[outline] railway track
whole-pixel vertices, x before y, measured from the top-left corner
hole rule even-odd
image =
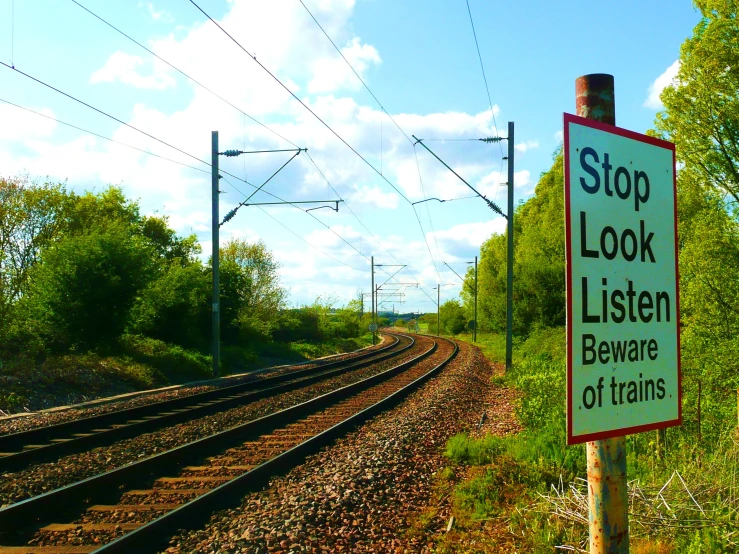
[[[324,363],[307,368],[284,372],[262,378],[151,404],[101,414],[20,432],[0,436],[0,474],[17,471],[31,465],[51,461],[68,454],[77,453],[190,420],[237,407],[257,400],[293,390],[329,378],[366,367],[402,354],[413,346],[413,339],[402,335],[389,335],[392,340],[387,346],[352,357]]]
[[[0,535],[3,545],[0,554],[34,553],[69,554],[93,552],[147,552],[165,548],[168,539],[180,529],[201,526],[214,511],[237,504],[244,493],[263,487],[271,477],[287,470],[363,421],[390,407],[442,368],[456,355],[457,345],[448,340],[424,338],[425,350],[411,359],[375,375],[302,403],[157,455],[31,499],[0,509]]]

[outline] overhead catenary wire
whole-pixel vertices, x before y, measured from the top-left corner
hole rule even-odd
[[[344,205],[370,236],[397,262],[401,263],[399,259],[392,254],[367,227],[355,213],[330,182],[322,170],[320,169],[315,161],[309,153],[306,153],[309,160],[333,192],[337,195],[340,200],[343,200]]]
[[[488,100],[496,132],[498,131],[497,121],[496,120],[488,84],[480,51],[470,7],[469,0],[466,0],[467,7],[470,21],[479,61],[483,77]],[[501,156],[504,156],[502,145],[499,144]]]
[[[488,84],[480,51],[470,7],[469,0],[466,1],[468,12],[479,61],[484,81],[487,96],[495,128],[496,134],[498,131],[498,127],[489,90]],[[501,183],[500,180],[502,175],[503,163],[505,156],[502,149],[502,145],[498,141],[501,157],[501,164],[494,194],[494,198],[497,198],[498,190]]]
[[[399,125],[392,116],[385,108],[356,70],[354,68],[325,30],[302,0],[299,0],[301,4],[332,45],[349,67],[375,101],[382,110],[390,119],[396,127],[412,145],[413,141],[411,139]]]
[[[303,1],[299,0],[301,4],[338,53],[380,108],[388,117],[396,127],[414,148],[414,155],[416,155],[416,162],[424,200],[427,199],[413,140],[406,133],[383,105],[367,84],[344,55],[330,36]],[[412,206],[428,249],[437,277],[441,280],[436,260],[434,259],[419,217],[414,206],[408,199],[404,197]],[[439,253],[438,243],[436,243],[436,235],[428,206],[426,206],[427,215],[434,239],[436,245],[437,253]],[[380,120],[381,141],[382,146],[382,119]],[[381,167],[379,174],[384,178]],[[380,153],[382,163],[382,147]]]
[[[386,182],[405,200],[410,204],[410,200],[371,163],[342,137],[304,102],[286,85],[264,65],[239,42],[193,0],[189,0],[196,8],[245,53],[281,86],[286,91],[307,110],[325,127]]]
[[[413,150],[417,168],[419,180],[424,198],[424,200],[427,200],[426,194],[417,153],[416,144],[413,145]],[[433,225],[428,204],[428,202],[424,202],[426,206],[427,216],[431,227],[432,233],[438,256],[441,257],[441,254],[436,237],[436,233]],[[441,278],[436,265],[436,261],[432,257],[436,271],[439,282],[441,282]],[[414,210],[415,212],[415,205],[413,205]]]
[[[247,113],[246,112],[217,93],[168,61],[161,56],[157,54],[152,50],[141,43],[117,27],[89,9],[76,0],[70,0],[76,5],[87,12],[94,17],[146,51],[194,83],[221,100],[253,121],[274,134],[281,139],[298,148],[296,144],[291,141]],[[352,147],[332,129],[306,105],[295,96],[290,90],[285,87],[293,96],[297,100],[316,116],[320,121],[361,158],[377,172],[375,168]],[[196,7],[228,36],[233,40],[265,70],[282,85],[280,81],[260,63],[256,59],[256,57],[252,56],[229,34],[194,2],[192,2]],[[172,146],[151,135],[133,127],[118,119],[114,118],[120,123],[128,126],[153,138],[170,146]],[[392,187],[407,201],[410,202],[401,192],[380,173],[379,173],[388,183]],[[111,116],[91,106],[86,104],[89,107],[105,115]],[[202,159],[194,158],[201,162],[206,163]],[[185,152],[175,147],[172,147],[184,153]],[[402,130],[398,127],[404,135],[408,138]],[[78,100],[67,94],[71,98]],[[58,92],[65,94],[57,89]],[[397,124],[393,119],[393,122],[397,125]],[[30,78],[34,78],[27,75]],[[316,218],[317,221],[321,221]],[[366,229],[366,226],[362,226]],[[330,229],[327,225],[326,227]],[[384,108],[382,108],[385,112]]]
[[[125,147],[187,168],[200,172],[210,174],[211,172],[205,169],[200,168],[160,155],[119,141],[94,132],[31,109],[0,98],[0,102],[4,103],[25,111],[50,120],[85,133]]]
[[[330,226],[326,224],[313,214],[297,205],[274,194],[268,191],[262,190],[262,192],[284,203],[300,210],[304,212],[328,230],[361,256],[369,262],[372,260],[353,245],[333,230]],[[220,170],[220,173],[225,174],[246,184],[257,189],[257,186],[233,174]],[[233,188],[243,196],[246,197],[244,193],[227,181]]]
[[[82,9],[132,42],[182,75],[195,84],[211,94],[242,114],[243,115],[270,132],[279,138],[297,148],[298,146],[273,129],[247,113],[243,110],[182,70],[114,25],[89,9],[76,0],[70,0],[75,4]]]
[[[32,80],[70,99],[98,113],[115,121],[120,124],[125,126],[158,142],[187,156],[205,165],[210,167],[212,165],[206,161],[201,159],[194,155],[189,153],[174,145],[155,136],[124,121],[78,98],[71,94],[65,92],[29,74],[19,70],[13,66],[0,62],[0,64],[22,75],[27,78]],[[158,157],[198,171],[204,171],[189,165],[181,163],[176,161],[145,150],[130,146],[123,143],[118,143],[140,151],[144,153]],[[352,245],[345,240],[328,226],[315,217],[311,214],[308,214],[334,234],[349,246],[356,251],[361,255],[367,259],[370,259],[365,256],[358,250]],[[225,171],[220,171],[223,173],[241,181],[245,183],[254,188],[258,188],[252,184],[247,181]],[[287,204],[293,205],[289,202],[273,194],[263,190],[264,193],[277,199],[283,201]],[[235,106],[231,105],[236,109],[246,116],[252,118],[250,116]],[[107,140],[113,140],[101,135],[96,135],[98,134],[90,132],[88,133],[99,136]],[[396,187],[396,191],[407,201],[409,200],[405,197]],[[290,140],[284,139],[289,143],[295,145]],[[371,167],[376,170],[371,164],[365,160],[365,161]],[[81,128],[77,128],[84,132],[88,132]],[[280,138],[284,138],[279,135],[275,132]],[[265,126],[268,130],[272,131],[272,130]],[[395,188],[392,183],[388,183]],[[202,85],[200,85],[204,88],[208,88]],[[260,122],[256,121],[263,126]],[[156,56],[153,52],[151,53]],[[75,3],[79,5],[76,1]],[[66,125],[73,126],[68,124]],[[84,7],[80,5],[80,7]],[[192,80],[195,82],[193,78]],[[360,154],[360,158],[362,157]]]
[[[88,108],[109,118],[181,153],[200,162],[211,168],[211,164],[151,134],[127,123],[116,117],[55,87],[45,82],[15,68],[13,68],[1,61],[0,64],[23,75],[28,78],[59,93],[68,98],[83,105]],[[327,228],[338,237],[353,249],[358,252],[369,261],[370,260],[352,245],[346,241],[312,214],[307,214]],[[228,175],[243,182],[256,189],[258,187],[249,182],[223,170],[219,172]],[[272,193],[262,190],[262,192],[276,199],[297,207],[284,199]]]
[[[205,165],[211,168],[211,164],[149,133],[127,123],[118,118],[43,81],[0,61],[0,64],[74,101],[79,103],[92,110],[136,131]],[[65,122],[56,119],[12,103],[5,100],[5,102],[19,108],[56,121],[65,125],[101,138],[185,167],[201,172],[210,173],[210,171],[197,168],[136,147],[131,146]],[[268,191],[261,190],[265,194],[303,211],[327,229],[368,261],[371,260],[350,243],[312,214],[290,202]],[[339,260],[323,252],[295,233],[265,211],[265,213],[293,234],[323,254],[357,271],[364,271]],[[219,173],[227,175],[258,190],[257,186],[222,169]],[[234,187],[239,193],[245,196],[243,192]]]
[[[121,124],[160,143],[181,153],[197,161],[209,166],[212,165],[194,155],[187,152],[132,125],[98,108],[41,80],[5,63],[0,60],[1,65],[42,85],[84,106]]]
[[[189,0],[197,9],[246,54],[251,58],[286,91],[307,110],[324,126],[388,184],[409,204],[412,206],[412,202],[371,163],[354,148],[317,114],[306,104],[285,84],[265,66],[239,42],[193,0]],[[414,213],[421,229],[423,237],[438,276],[438,270],[420,221],[414,208]],[[339,237],[345,242],[344,237]]]
[[[295,147],[299,148],[296,144],[285,137],[270,127],[261,122],[199,81],[132,37],[122,30],[88,8],[76,0],[70,0],[75,4],[103,23],[123,36],[182,75],[198,86],[202,88],[243,115],[272,133],[276,136]],[[350,209],[355,217],[370,234],[377,240],[351,209],[345,202],[345,206]],[[247,181],[243,181],[247,184],[254,186]],[[233,175],[230,175],[235,178],[239,178]],[[311,159],[314,165],[316,163]],[[306,213],[310,210],[304,210]],[[388,251],[391,256],[394,256]]]
[[[342,137],[304,102],[286,85],[264,65],[239,42],[193,0],[189,0],[195,7],[245,53],[251,58],[286,91],[307,110],[324,126],[390,186],[409,204],[413,204],[408,197],[400,191],[400,189],[384,176],[381,172]],[[437,265],[434,259],[427,239],[416,210],[414,208],[414,213],[422,231],[423,238],[430,255],[436,272],[440,281]]]
[[[68,98],[83,105],[88,108],[130,128],[148,137],[190,157],[210,167],[211,164],[151,134],[136,127],[126,123],[120,119],[73,96],[26,73],[11,67],[3,62],[0,62],[0,64],[23,75],[28,78],[59,93]],[[350,243],[313,215],[313,214],[306,212],[311,217],[317,221],[338,237],[349,246],[369,261],[369,258],[363,254]],[[255,189],[259,187],[225,171],[221,170],[221,172],[247,184]],[[291,205],[296,206],[274,194],[263,190],[262,192],[279,200]]]
[[[299,147],[294,143],[273,129],[266,125],[247,113],[243,110],[214,91],[193,77],[170,62],[161,56],[126,33],[122,30],[94,12],[76,0],[71,0],[73,3],[100,21],[138,46],[146,51],[150,54],[164,63],[191,81],[222,101],[241,113],[245,117],[247,117],[251,120],[264,128],[272,133],[276,136],[297,148]],[[365,225],[362,222],[362,226],[369,232]],[[404,135],[408,138],[402,130],[398,127]],[[208,17],[203,10],[199,10],[202,12]],[[381,106],[383,111],[388,112]],[[396,190],[402,196],[403,196],[401,192]],[[392,120],[394,118],[388,114]],[[393,120],[396,125],[397,127],[397,123]],[[358,222],[360,220],[357,218]],[[196,5],[198,8],[200,7]],[[380,104],[378,100],[378,104]],[[370,233],[374,237],[375,236]]]

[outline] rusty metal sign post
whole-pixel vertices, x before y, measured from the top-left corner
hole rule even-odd
[[[587,442],[590,554],[628,554],[629,538],[626,452],[626,435],[681,424],[681,399],[676,214],[675,155],[674,144],[615,127],[614,79],[611,75],[595,74],[578,77],[576,84],[577,117],[565,113],[565,199],[567,270],[567,388],[568,444]]]
[[[626,450],[626,436],[587,442],[587,476],[588,482],[590,554],[629,554],[629,537]],[[592,74],[579,77],[576,81],[576,112],[578,116],[615,125],[615,89],[613,76],[605,74]]]

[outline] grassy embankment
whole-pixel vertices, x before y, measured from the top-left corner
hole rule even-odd
[[[586,459],[583,445],[565,447],[565,336],[563,327],[535,332],[529,338],[514,344],[514,367],[505,376],[493,378],[500,384],[518,389],[523,395],[515,413],[526,430],[507,437],[486,436],[477,440],[460,434],[449,440],[445,448],[448,465],[437,477],[438,498],[450,497],[456,522],[454,530],[443,537],[436,546],[438,552],[551,552],[558,544],[587,549],[587,518]],[[667,449],[658,449],[655,432],[629,436],[627,445],[631,503],[630,521],[631,551],[637,553],[713,553],[736,552],[739,506],[736,479],[739,457],[734,430],[728,431],[725,441],[700,449],[687,428],[667,430]],[[478,335],[478,345],[489,360],[498,362],[504,361],[505,336]],[[413,528],[423,527],[426,516],[422,516]]]
[[[211,363],[210,356],[150,338],[125,335],[110,352],[52,356],[44,360],[15,360],[4,364],[0,360],[0,410],[5,413],[35,410],[129,392],[211,378]],[[287,343],[266,342],[253,344],[248,347],[225,347],[222,351],[222,375],[229,375],[269,366],[296,363],[321,357],[356,350],[371,344],[371,334],[367,334],[358,338],[328,340],[318,343],[302,341]]]

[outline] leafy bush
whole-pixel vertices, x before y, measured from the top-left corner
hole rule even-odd
[[[174,263],[166,265],[156,278],[149,283],[141,292],[132,308],[128,328],[130,334],[146,335],[156,339],[190,348],[202,347],[209,333],[211,321],[208,299],[211,293],[210,277],[200,264],[190,264],[184,266]]]
[[[66,237],[44,251],[42,264],[36,269],[28,301],[36,321],[40,323],[43,334],[57,350],[72,348],[84,350],[104,345],[111,345],[126,327],[130,310],[138,292],[151,279],[153,252],[147,240],[132,235],[129,228],[112,224],[105,228],[92,229],[88,234]]]

